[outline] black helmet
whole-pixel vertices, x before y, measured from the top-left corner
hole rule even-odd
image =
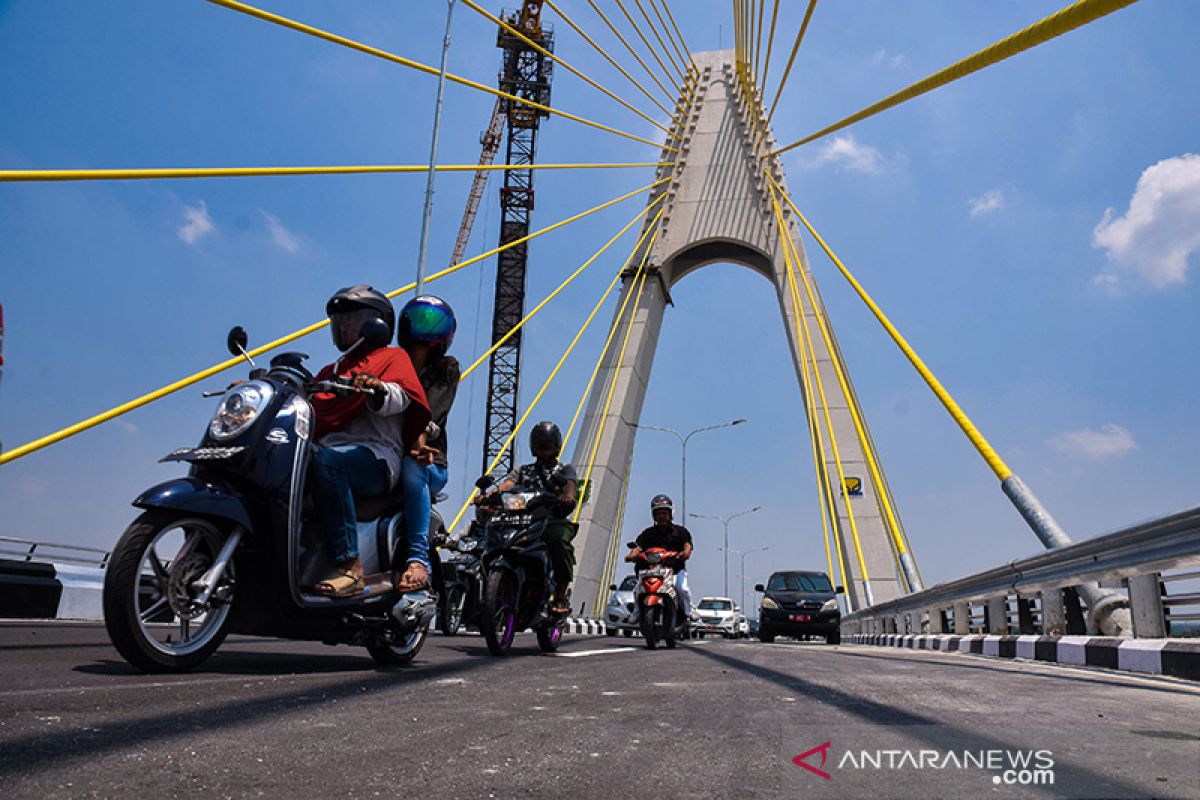
[[[538,423],[530,432],[530,448],[532,452],[536,453],[538,449],[553,446],[556,455],[562,446],[562,437],[561,432],[557,425],[549,420]]]
[[[342,352],[346,352],[357,340],[362,323],[373,316],[379,318],[387,325],[389,332],[389,340],[395,329],[395,312],[390,300],[382,293],[368,285],[360,284],[338,290],[327,303],[326,312],[331,321],[331,332],[335,346]]]
[[[452,343],[456,329],[456,319],[451,307],[441,298],[431,295],[422,295],[412,299],[401,310],[397,326],[397,340],[401,347],[413,342],[418,342],[434,346],[444,354]]]
[[[651,501],[650,506],[652,514],[657,510],[664,508],[668,510],[673,516],[674,506],[670,497],[664,494],[658,494]]]

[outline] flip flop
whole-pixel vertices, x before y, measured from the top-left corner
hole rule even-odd
[[[428,569],[418,562],[409,562],[404,572],[395,584],[397,589],[404,593],[419,591],[430,587],[430,582]],[[419,577],[415,574],[418,570],[422,573]]]
[[[314,592],[321,595],[337,598],[351,597],[362,593],[365,588],[365,581],[363,576],[355,574],[352,570],[344,569],[338,571],[329,577],[314,586]]]

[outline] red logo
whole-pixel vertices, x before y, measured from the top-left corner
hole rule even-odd
[[[826,780],[831,780],[831,775],[823,770],[808,763],[806,759],[819,752],[820,754],[820,766],[823,767],[827,759],[827,752],[831,745],[830,740],[793,758],[792,763]]]

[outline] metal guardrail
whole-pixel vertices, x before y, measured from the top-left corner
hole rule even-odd
[[[33,541],[0,535],[0,558],[12,559],[29,562],[35,560],[83,565],[102,569],[106,568],[111,553],[102,549]]]
[[[1167,622],[1191,619],[1197,615],[1164,613],[1164,608],[1196,605],[1200,594],[1185,593],[1164,599],[1160,572],[1200,566],[1200,506],[1094,538],[1040,553],[980,573],[933,586],[927,590],[863,609],[842,618],[843,633],[942,632],[952,627],[955,633],[966,633],[978,628],[995,633],[1009,633],[1009,597],[1016,596],[1017,630],[1022,633],[1065,632],[1073,596],[1061,590],[1088,582],[1127,586],[1136,636],[1166,636]],[[1185,580],[1200,577],[1200,572],[1168,576],[1166,580]],[[985,608],[980,615],[972,615],[972,605]],[[942,615],[948,606],[953,609],[949,621]]]

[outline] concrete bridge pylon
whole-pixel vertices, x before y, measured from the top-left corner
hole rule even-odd
[[[770,281],[775,289],[803,400],[805,390],[803,349],[808,347],[801,320],[795,315],[784,252],[768,181],[762,172],[764,164],[781,188],[787,183],[777,159],[763,158],[776,145],[771,135],[762,136],[761,110],[741,92],[735,71],[733,50],[692,54],[699,72],[684,128],[676,127],[678,154],[664,149],[660,177],[671,177],[649,198],[652,203],[665,193],[663,214],[656,223],[660,229],[629,262],[621,294],[637,291],[634,275],[648,248],[647,277],[637,305],[620,369],[616,370],[625,323],[604,358],[590,397],[571,461],[582,478],[599,435],[588,503],[582,508],[575,545],[578,561],[574,603],[585,600],[589,612],[600,615],[615,563],[624,555],[620,526],[637,430],[671,289],[679,280],[709,264],[731,262],[748,267]],[[797,420],[803,420],[806,405],[815,408],[818,424],[824,427],[826,406],[835,431],[843,475],[858,480],[861,494],[839,491],[839,474],[829,435],[822,436],[821,468],[827,471],[837,513],[832,536],[846,570],[845,591],[853,609],[895,598],[904,592],[899,563],[879,500],[886,487],[875,484],[850,412],[854,389],[846,396],[835,373],[836,339],[831,353],[819,331],[818,316],[833,331],[804,254],[794,216],[786,208],[784,218],[799,249],[800,266],[814,289],[815,305],[800,288],[800,311],[806,318],[825,394],[797,404]],[[814,554],[820,551],[820,520],[797,519],[794,534],[814,544]],[[847,504],[851,503],[862,559],[857,554]],[[617,383],[606,415],[605,406],[613,380]],[[759,136],[753,132],[757,113]]]

